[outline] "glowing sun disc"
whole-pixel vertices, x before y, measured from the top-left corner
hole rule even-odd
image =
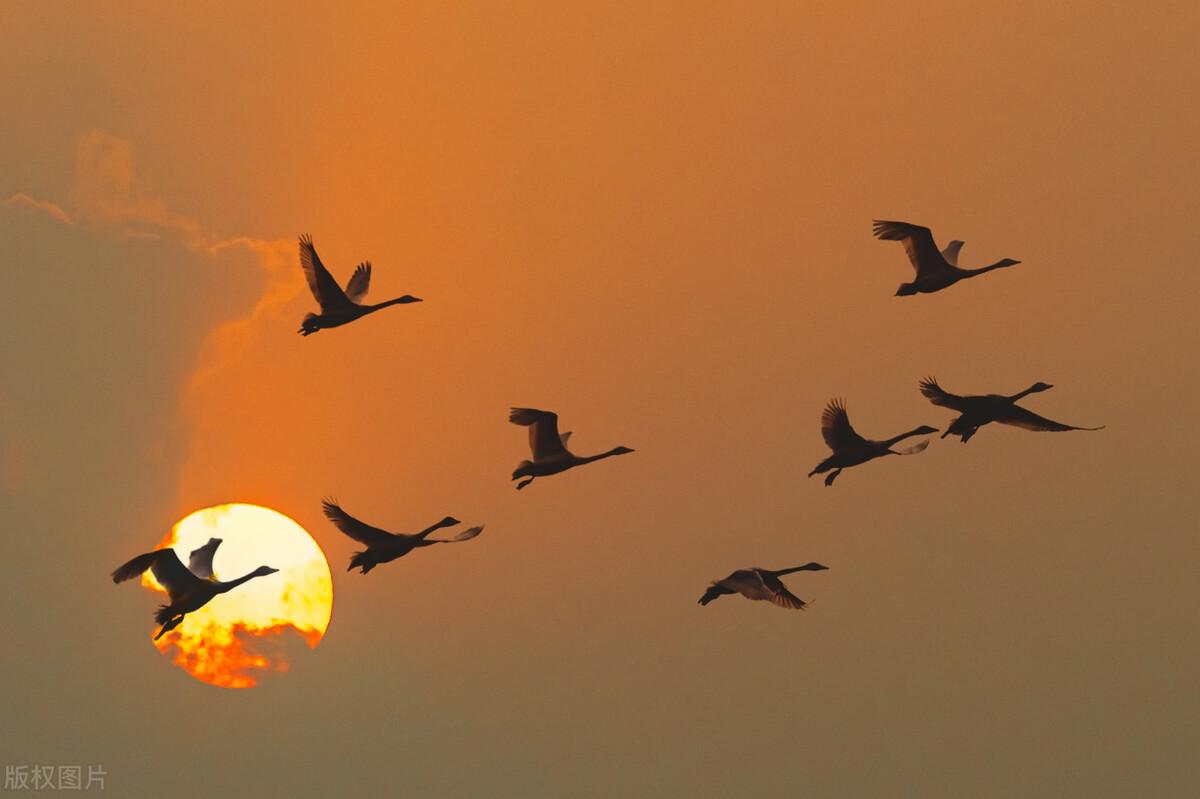
[[[302,639],[310,648],[317,647],[331,619],[333,593],[331,574],[322,549],[299,524],[274,510],[249,504],[226,504],[195,511],[176,523],[162,544],[173,548],[184,564],[188,564],[190,553],[214,538],[222,539],[212,562],[216,579],[230,581],[266,564],[279,572],[255,578],[224,594],[219,595],[197,611],[187,614],[182,624],[155,642],[155,646],[196,679],[218,686],[236,688],[251,687],[264,675],[289,671],[288,640]],[[164,591],[149,571],[143,575],[142,584],[156,591]]]

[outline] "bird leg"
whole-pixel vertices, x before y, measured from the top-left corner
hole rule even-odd
[[[182,621],[184,617],[184,614],[180,614],[168,620],[161,628],[154,638],[156,641],[166,633],[178,626]]]
[[[529,484],[533,482],[534,478],[532,477],[527,479],[520,482],[516,485],[517,490],[521,490]]]
[[[842,472],[842,468],[838,468],[833,471],[825,477],[824,484],[827,486],[831,486],[836,477]]]

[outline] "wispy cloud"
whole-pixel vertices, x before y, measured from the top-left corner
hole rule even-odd
[[[5,204],[10,207],[26,207],[45,214],[67,225],[74,225],[75,221],[69,213],[56,203],[37,199],[27,194],[18,192],[6,198]]]

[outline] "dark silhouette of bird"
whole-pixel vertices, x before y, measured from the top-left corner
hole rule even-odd
[[[906,449],[896,450],[890,449],[893,445],[910,437],[938,432],[935,427],[921,426],[886,440],[879,441],[863,438],[851,427],[843,400],[833,399],[827,406],[822,415],[822,435],[833,454],[816,466],[808,476],[832,471],[824,480],[825,486],[830,486],[843,469],[864,463],[870,460],[887,455],[908,455],[920,452],[928,446],[928,439]]]
[[[963,443],[967,442],[982,425],[995,422],[1034,431],[1049,431],[1053,432],[1079,430],[1096,431],[1105,427],[1080,427],[1063,424],[1037,415],[1017,405],[1017,401],[1030,394],[1049,390],[1054,386],[1041,382],[1035,383],[1025,390],[1013,395],[984,395],[962,396],[951,394],[943,390],[934,378],[929,377],[920,382],[920,392],[935,405],[949,408],[960,413],[941,436],[958,435]]]
[[[372,267],[368,260],[358,265],[343,290],[332,277],[318,256],[310,236],[302,235],[299,240],[300,262],[311,291],[321,308],[320,314],[310,313],[306,315],[298,332],[305,336],[326,328],[338,327],[371,313],[392,305],[422,302],[421,298],[407,295],[372,305],[360,304],[368,291]]]
[[[413,534],[397,534],[373,527],[349,515],[333,499],[325,499],[322,504],[326,517],[344,534],[367,547],[364,551],[355,552],[350,561],[347,571],[359,568],[364,575],[378,565],[400,558],[415,549],[441,543],[457,543],[475,538],[484,530],[483,526],[472,527],[449,539],[434,539],[427,537],[436,530],[460,524],[459,520],[449,516],[420,532]]]
[[[785,608],[803,610],[808,603],[792,594],[779,578],[784,575],[800,571],[821,571],[829,568],[819,563],[811,562],[804,565],[780,570],[768,570],[759,568],[743,569],[735,571],[725,578],[714,581],[700,598],[697,604],[706,605],[723,595],[738,594],[752,600],[766,600]]]
[[[139,576],[149,569],[161,586],[167,590],[170,602],[159,607],[155,614],[155,621],[162,626],[155,636],[155,640],[179,625],[187,613],[196,611],[218,595],[229,591],[252,579],[277,572],[275,568],[262,566],[239,578],[227,582],[218,580],[213,574],[212,558],[222,539],[213,538],[203,546],[192,551],[189,560],[191,568],[185,567],[172,548],[160,549],[137,556],[113,571],[111,577],[116,584]]]
[[[509,418],[510,423],[529,427],[529,438],[533,459],[521,461],[512,474],[512,480],[527,477],[515,487],[521,490],[536,478],[556,474],[571,468],[613,456],[631,453],[634,449],[620,446],[599,454],[588,456],[578,456],[568,450],[566,445],[571,433],[558,433],[558,415],[552,412],[527,408],[511,408]]]
[[[975,269],[963,269],[957,266],[957,256],[964,242],[957,240],[953,241],[943,250],[939,252],[929,228],[919,226],[904,222],[874,220],[873,233],[878,239],[901,241],[910,261],[917,273],[914,282],[900,284],[895,296],[907,296],[919,293],[932,293],[946,288],[960,281],[997,269],[1009,267],[1021,263],[1016,260],[1006,258],[988,266]]]

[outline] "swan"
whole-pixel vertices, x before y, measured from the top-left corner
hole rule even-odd
[[[833,399],[827,406],[822,415],[822,435],[833,454],[816,466],[808,477],[833,470],[823,481],[829,487],[844,468],[861,464],[873,459],[887,455],[907,455],[922,452],[928,445],[929,441],[925,440],[913,446],[899,450],[891,450],[892,446],[906,438],[938,432],[935,427],[921,426],[887,440],[879,441],[863,438],[851,427],[843,400]]]
[[[198,610],[219,594],[225,593],[254,578],[274,573],[279,570],[268,566],[262,566],[239,578],[226,582],[217,579],[212,572],[212,558],[222,539],[212,538],[208,543],[192,552],[189,559],[190,569],[183,564],[172,548],[160,549],[137,556],[116,569],[111,575],[114,583],[120,583],[138,576],[148,569],[152,571],[155,579],[168,591],[170,602],[157,608],[155,621],[162,626],[155,636],[155,640],[179,625],[187,613]]]
[[[921,393],[935,405],[946,407],[959,412],[960,416],[952,422],[941,437],[953,434],[960,436],[962,443],[966,443],[982,425],[995,422],[1034,431],[1070,431],[1074,430],[1095,431],[1105,427],[1078,427],[1064,424],[1042,417],[1016,405],[1017,401],[1030,394],[1050,390],[1053,386],[1043,382],[1036,382],[1028,388],[1013,395],[985,395],[961,396],[945,392],[933,377],[929,377],[919,382]]]
[[[512,480],[528,477],[516,486],[518,490],[523,489],[537,477],[553,475],[574,467],[613,456],[635,452],[631,448],[620,446],[599,454],[588,456],[577,456],[566,448],[571,432],[559,434],[557,413],[527,408],[511,408],[509,418],[510,423],[529,427],[529,439],[533,460],[522,460],[512,474]]]
[[[367,546],[367,550],[355,552],[346,571],[359,567],[364,575],[377,565],[394,560],[407,554],[414,549],[440,543],[452,543],[466,541],[476,537],[484,530],[483,526],[472,527],[449,539],[429,539],[429,535],[439,529],[460,524],[459,520],[448,516],[417,534],[395,534],[368,525],[348,514],[333,499],[325,499],[322,503],[325,515],[339,530],[352,539]]]
[[[769,570],[758,568],[736,570],[723,579],[714,581],[697,602],[703,606],[724,595],[737,593],[751,600],[767,600],[781,607],[792,609],[804,609],[808,603],[792,594],[779,578],[784,575],[800,571],[821,571],[829,568],[819,563],[811,562],[804,565],[780,570]]]
[[[938,251],[930,229],[904,222],[874,220],[873,233],[878,239],[901,241],[917,275],[913,282],[900,284],[895,296],[907,296],[919,293],[932,293],[946,288],[961,280],[973,277],[993,270],[1013,266],[1021,262],[1006,258],[986,267],[974,269],[962,269],[957,266],[957,256],[964,242],[957,240],[952,241],[943,251]]]
[[[368,292],[372,266],[368,260],[360,263],[348,281],[345,290],[339,287],[318,256],[310,236],[302,235],[299,240],[300,262],[311,291],[321,308],[321,314],[310,313],[306,315],[298,332],[306,336],[325,328],[340,326],[373,312],[392,305],[422,302],[421,298],[407,295],[372,305],[359,304]]]

